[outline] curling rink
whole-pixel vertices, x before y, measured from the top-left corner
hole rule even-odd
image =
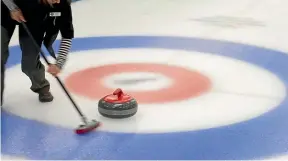
[[[288,41],[287,0],[155,0],[81,0],[73,3],[75,37],[68,62],[60,76],[85,114],[91,119],[96,119],[102,122],[101,126],[91,133],[81,136],[76,135],[73,130],[82,122],[71,104],[53,77],[47,74],[55,98],[52,103],[42,104],[38,102],[38,97],[30,91],[30,81],[21,71],[21,56],[16,32],[11,42],[10,55],[6,77],[5,101],[1,111],[1,152],[3,160],[157,160],[288,160],[288,98],[287,94],[288,80]],[[139,110],[136,115],[130,118],[118,120],[105,118],[98,113],[98,100],[104,96],[113,92],[117,88],[121,88],[139,101]],[[56,42],[55,49],[60,45]]]

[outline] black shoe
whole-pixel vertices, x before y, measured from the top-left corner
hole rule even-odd
[[[44,93],[39,93],[39,101],[44,103],[45,102],[52,102],[54,98],[52,94],[49,92],[42,92]]]

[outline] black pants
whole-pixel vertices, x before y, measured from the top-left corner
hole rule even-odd
[[[27,34],[23,27],[19,24],[19,41],[22,52],[21,68],[23,73],[24,73],[30,78],[31,82],[31,86],[30,88],[33,92],[38,93],[45,92],[50,90],[50,85],[48,81],[46,80],[45,75],[45,68],[41,62],[40,59],[39,51],[34,45],[30,38]],[[5,26],[1,26],[1,105],[2,105],[4,86],[5,70],[5,66],[7,62],[9,55],[9,44],[14,31],[16,26],[16,22],[15,24],[10,24]],[[36,30],[34,29],[37,28],[37,23],[36,26],[32,27],[33,28],[30,27],[32,34],[36,40],[39,46],[41,46],[44,33],[39,30],[40,29]],[[33,29],[37,32],[33,33]],[[15,83],[17,83],[17,80],[15,80]],[[28,29],[30,25],[28,25]]]

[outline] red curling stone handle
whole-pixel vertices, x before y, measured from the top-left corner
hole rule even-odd
[[[123,90],[119,88],[117,89],[113,92],[113,95],[117,95],[118,99],[122,99],[124,95],[123,91],[121,91]]]

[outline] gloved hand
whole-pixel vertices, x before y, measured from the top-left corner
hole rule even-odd
[[[61,69],[56,65],[54,64],[50,64],[48,68],[47,72],[54,76],[56,76],[60,73]]]

